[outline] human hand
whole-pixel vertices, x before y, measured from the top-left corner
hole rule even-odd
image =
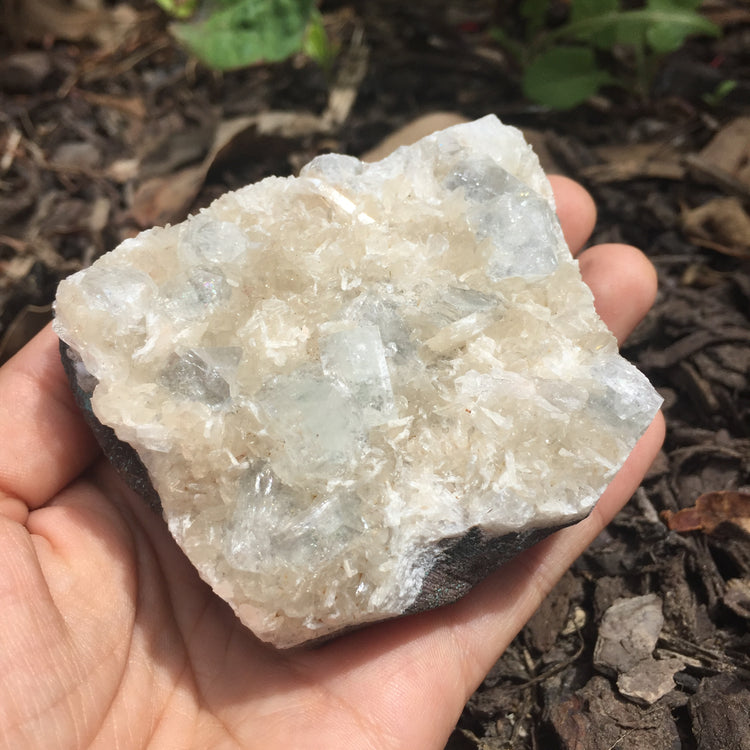
[[[76,406],[62,370],[55,336],[48,327],[0,370],[0,719],[0,749],[212,748],[442,749],[466,700],[560,576],[630,497],[659,449],[665,428],[659,415],[586,521],[558,532],[501,568],[459,601],[443,608],[371,626],[313,649],[278,651],[259,642],[197,575],[170,536],[165,524],[127,487],[101,455]],[[580,254],[581,269],[596,298],[597,310],[621,342],[651,306],[655,292],[654,269],[639,251],[623,245],[596,246]],[[589,196],[570,179],[553,178],[560,219],[571,249],[580,250],[593,228],[596,212]]]

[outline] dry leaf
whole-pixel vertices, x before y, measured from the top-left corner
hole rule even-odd
[[[137,25],[138,13],[129,4],[119,4],[111,8],[100,0],[75,0],[68,2],[61,0],[19,0],[10,7],[6,21],[13,37],[31,41],[40,42],[50,38],[75,42],[87,39],[92,40],[105,49],[115,49]]]
[[[719,131],[699,155],[701,161],[723,171],[750,189],[750,117],[739,117],[729,123]]]
[[[143,228],[182,220],[201,188],[207,174],[217,155],[230,143],[232,139],[252,125],[254,118],[244,117],[220,123],[215,130],[211,147],[202,161],[197,165],[188,167],[170,175],[154,177],[145,181],[137,189],[131,202],[131,214],[139,226]]]
[[[696,501],[695,506],[681,510],[677,512],[665,511],[661,514],[663,519],[671,530],[679,532],[700,531],[710,534],[714,532],[720,524],[729,523],[750,535],[750,492],[728,491],[718,491],[702,494]]]
[[[581,174],[598,183],[608,183],[643,178],[655,178],[675,180],[683,180],[685,175],[685,168],[678,153],[661,143],[645,143],[604,146],[595,151],[606,163],[592,165],[581,169]]]
[[[372,149],[361,156],[362,160],[368,162],[378,161],[394,151],[398,147],[412,144],[424,137],[436,131],[458,124],[468,122],[467,118],[457,113],[451,112],[434,112],[415,119],[390,135]]]
[[[212,165],[225,154],[235,140],[251,130],[258,136],[298,137],[314,132],[324,132],[326,126],[320,117],[305,113],[268,111],[255,116],[241,117],[221,122],[215,130],[211,147],[200,164],[189,167],[171,175],[155,177],[141,184],[132,199],[131,214],[140,227],[145,228],[157,224],[181,221],[199,192]]]
[[[141,168],[144,173],[152,176],[137,187],[131,203],[131,214],[140,227],[145,228],[153,225],[182,220],[197,196],[212,165],[223,158],[235,140],[252,131],[253,136],[260,139],[266,137],[301,138],[318,133],[327,133],[347,117],[354,100],[358,84],[366,68],[366,50],[365,55],[359,62],[355,72],[345,80],[346,85],[339,92],[341,97],[332,96],[326,111],[320,116],[305,112],[289,111],[269,111],[224,121],[218,124],[214,131],[212,144],[202,161],[170,175],[165,175],[163,164],[156,173],[144,161]],[[131,173],[132,165],[120,162],[115,170],[116,180]],[[206,135],[199,132],[197,146],[201,148]],[[183,154],[180,158],[180,166],[187,162]],[[174,151],[174,136],[171,144]],[[192,145],[186,140],[186,146]]]
[[[141,184],[133,198],[130,212],[141,229],[182,220],[200,190],[209,169],[202,164],[195,167],[186,168],[175,174],[164,177],[154,177]]]
[[[750,219],[740,200],[734,197],[712,199],[704,204],[693,209],[683,210],[681,218],[685,233],[696,243],[734,257],[750,258]]]

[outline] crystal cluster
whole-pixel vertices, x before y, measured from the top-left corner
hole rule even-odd
[[[599,319],[556,221],[550,186],[523,135],[491,116],[439,132],[372,165],[341,155],[319,156],[295,178],[271,178],[226,195],[180,225],[144,231],[59,286],[55,328],[65,345],[67,364],[98,420],[135,449],[159,498],[170,531],[201,574],[261,639],[286,647],[365,623],[455,600],[493,567],[549,532],[586,516],[649,423],[661,401],[646,379],[618,354],[615,341]]]

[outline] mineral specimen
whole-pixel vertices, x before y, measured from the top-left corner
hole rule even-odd
[[[365,623],[453,601],[494,567],[552,531],[586,516],[658,409],[660,399],[643,375],[619,356],[615,342],[598,317],[556,220],[550,185],[520,133],[490,116],[440,132],[371,165],[343,155],[320,155],[295,178],[271,178],[226,195],[180,225],[146,231],[59,285],[55,327],[82,403],[138,453],[128,461],[145,466],[138,488],[159,498],[170,531],[200,573],[259,637],[284,648]],[[110,433],[109,449],[124,448]]]

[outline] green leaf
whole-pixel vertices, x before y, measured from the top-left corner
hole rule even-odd
[[[727,96],[736,89],[738,82],[735,80],[731,79],[720,82],[713,92],[704,94],[702,97],[703,101],[710,106],[714,107],[719,105],[723,100]]]
[[[305,53],[326,71],[330,69],[339,51],[337,45],[332,44],[329,38],[324,25],[321,14],[316,10],[314,10],[307,28],[303,41],[302,48]]]
[[[605,0],[600,4],[593,0],[574,0],[570,22],[556,31],[554,35],[583,42],[602,50],[610,50],[618,43],[643,44],[645,37],[644,20],[633,17],[632,11],[620,11],[618,0]]]
[[[199,0],[156,0],[157,4],[164,10],[175,18],[183,19],[187,19],[194,13]]]
[[[593,50],[585,47],[559,46],[538,55],[526,69],[523,80],[523,90],[525,95],[532,100],[555,109],[566,109],[571,108],[585,101],[598,91],[600,87],[612,81],[611,75],[599,68]]]
[[[571,37],[591,44],[597,48],[607,50],[611,49],[616,42],[617,20],[620,15],[619,8],[619,0],[573,0],[571,7],[571,13],[568,25],[573,31]],[[579,31],[575,32],[577,26]]]
[[[695,35],[719,36],[720,28],[694,10],[701,4],[692,0],[648,0],[647,6],[644,13],[652,14],[652,20],[646,32],[646,37],[651,48],[657,53],[667,53],[675,51],[683,45],[687,37]]]
[[[699,34],[718,35],[720,29],[689,7],[695,4],[695,0],[649,0],[644,9],[627,11],[610,10],[606,13],[594,13],[590,6],[593,0],[585,0],[579,6],[580,0],[574,0],[573,8],[579,7],[569,23],[555,31],[549,38],[568,38],[588,43],[599,49],[609,50],[617,43],[641,48],[647,42],[656,53],[668,53],[680,48],[688,36]],[[602,7],[611,6],[611,0],[604,0]]]
[[[282,60],[301,49],[307,26],[314,8],[314,0],[215,0],[202,10],[201,18],[190,22],[173,24],[171,30],[177,39],[209,67],[219,70],[237,69],[261,61],[272,62]]]
[[[645,48],[647,34],[651,21],[648,17],[643,15],[642,11],[627,11],[619,14],[616,20],[615,29],[615,44],[617,44],[639,48]]]

